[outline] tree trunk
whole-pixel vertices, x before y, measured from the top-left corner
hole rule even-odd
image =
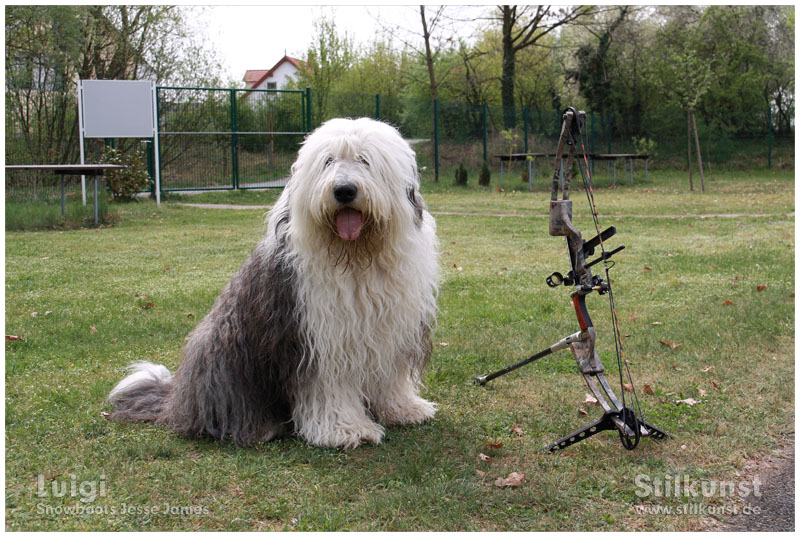
[[[692,163],[691,136],[692,132],[691,121],[691,112],[687,109],[687,133],[688,155],[688,159],[687,157],[689,175],[690,187],[690,191],[693,191]]]
[[[511,6],[502,6],[503,23],[502,30],[502,43],[503,53],[501,83],[501,92],[503,111],[503,120],[504,128],[509,129],[516,127],[515,103],[514,98],[515,68],[515,50],[512,39],[512,33],[514,21]]]
[[[698,163],[700,171],[701,183],[701,192],[704,192],[704,174],[699,141],[699,137],[696,124],[696,118],[693,110],[691,113],[692,126],[694,131],[694,136],[695,140]]]
[[[422,24],[425,49],[425,58],[429,79],[432,106],[431,111],[432,115],[431,124],[431,140],[435,139],[435,116],[436,112],[434,103],[438,98],[438,91],[435,74],[434,65],[430,43],[430,33],[425,14],[425,5],[420,5],[420,12]]]

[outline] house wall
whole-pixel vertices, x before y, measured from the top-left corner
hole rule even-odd
[[[267,89],[268,82],[276,82],[277,84],[276,89],[284,89],[288,83],[290,78],[298,70],[289,61],[285,61],[275,70],[272,76],[266,78],[256,89]]]

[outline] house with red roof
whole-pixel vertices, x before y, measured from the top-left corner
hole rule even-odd
[[[301,60],[286,55],[270,69],[266,70],[247,70],[243,78],[247,89],[283,89],[288,83],[291,78],[300,68]]]

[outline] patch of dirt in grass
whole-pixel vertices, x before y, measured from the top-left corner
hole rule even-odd
[[[795,472],[794,441],[777,451],[751,463],[744,470],[752,482],[757,476],[763,485],[760,496],[751,496],[747,502],[752,512],[738,514],[727,525],[717,528],[726,531],[794,531]]]

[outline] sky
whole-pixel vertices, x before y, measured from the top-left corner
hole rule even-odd
[[[224,78],[241,81],[247,69],[270,69],[286,54],[296,57],[304,56],[312,39],[313,31],[313,20],[323,15],[333,19],[340,31],[346,31],[358,43],[367,44],[375,34],[380,32],[381,24],[403,25],[415,29],[419,19],[419,6],[207,6],[199,10],[199,15],[195,23],[199,31],[203,31],[216,49],[225,69]]]
[[[375,5],[371,6],[335,5],[268,6],[239,5],[235,6],[203,6],[197,9],[197,18],[194,22],[198,32],[205,34],[218,53],[224,68],[223,79],[241,82],[246,69],[270,69],[286,54],[296,57],[304,56],[313,38],[313,21],[323,15],[334,20],[340,32],[346,31],[358,44],[368,44],[376,34],[381,33],[381,27],[405,28],[417,32],[420,26],[419,5]]]

